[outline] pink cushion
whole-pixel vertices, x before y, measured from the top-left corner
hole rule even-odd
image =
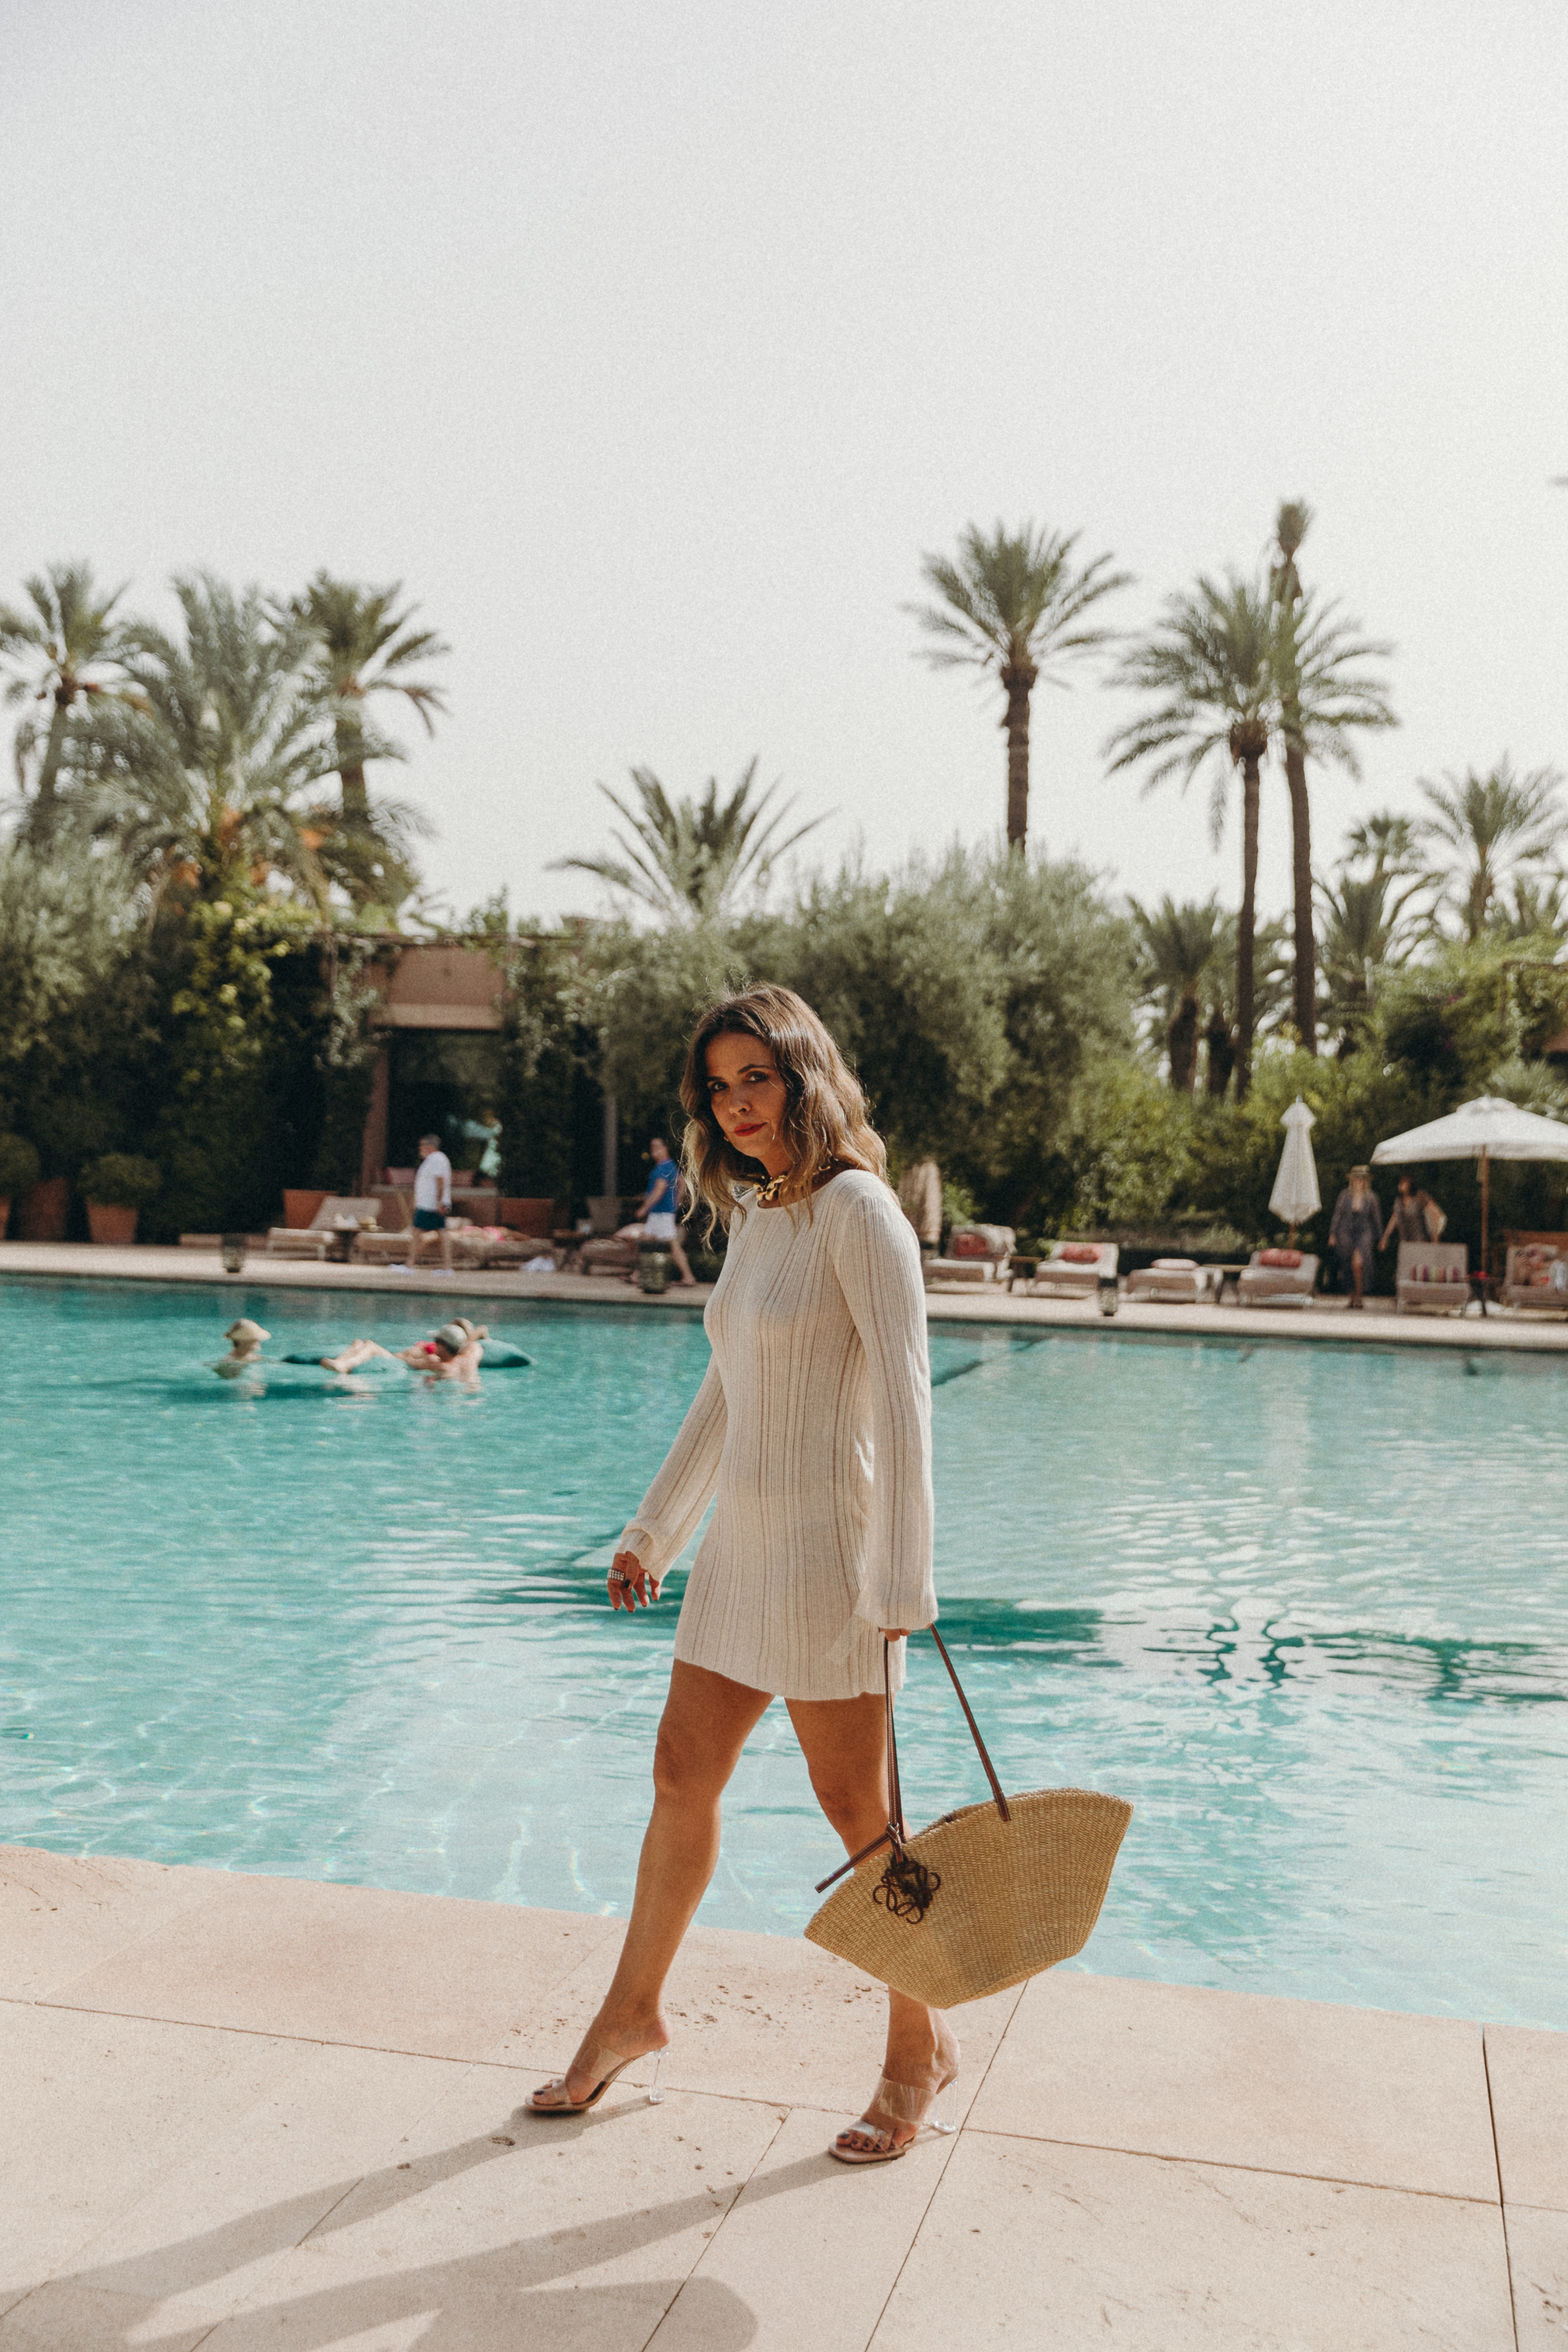
[[[952,1235],[950,1243],[950,1255],[956,1259],[987,1259],[992,1254],[984,1235],[973,1231],[960,1231]]]
[[[1258,1263],[1264,1266],[1289,1269],[1298,1269],[1303,1262],[1303,1254],[1298,1250],[1284,1248],[1271,1248],[1259,1252]]]
[[[1075,1243],[1069,1243],[1063,1245],[1059,1253],[1060,1262],[1075,1265],[1095,1265],[1099,1263],[1100,1250],[1096,1245]]]

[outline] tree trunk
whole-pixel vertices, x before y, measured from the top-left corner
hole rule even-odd
[[[1302,1050],[1313,1055],[1317,1054],[1315,947],[1309,802],[1303,751],[1288,743],[1285,755],[1286,775],[1291,807],[1294,899],[1294,1019]]]
[[[1250,1088],[1255,1022],[1256,897],[1260,791],[1260,759],[1249,752],[1243,758],[1244,813],[1244,864],[1243,892],[1237,932],[1237,1009],[1236,1058],[1237,1100],[1244,1100]]]
[[[58,809],[57,780],[62,761],[68,710],[74,698],[75,688],[63,684],[56,688],[53,712],[38,775],[34,809],[28,831],[37,842],[47,843],[51,835]]]
[[[1007,707],[1004,725],[1007,739],[1007,838],[1009,848],[1021,852],[1026,848],[1028,814],[1030,696],[1037,673],[1032,664],[1026,667],[1010,663],[1001,673],[1001,680],[1007,693]]]
[[[1216,1010],[1212,1016],[1205,1034],[1207,1051],[1206,1092],[1211,1098],[1220,1099],[1225,1094],[1234,1068],[1235,1055],[1232,1034],[1221,1013]]]
[[[1171,1088],[1191,1096],[1194,1089],[1199,1038],[1199,1007],[1195,996],[1185,995],[1168,1028],[1168,1049]]]
[[[358,727],[340,719],[335,729],[335,745],[341,789],[341,810],[344,826],[363,825],[369,819],[368,790],[363,754],[363,735]]]

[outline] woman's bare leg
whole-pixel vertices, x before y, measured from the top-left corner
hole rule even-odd
[[[366,1338],[353,1340],[336,1357],[321,1359],[323,1367],[342,1373],[351,1372],[359,1365],[376,1356],[388,1357],[392,1352],[379,1343]]]
[[[858,1853],[886,1828],[889,1810],[884,1700],[879,1696],[863,1696],[847,1701],[788,1702],[792,1721],[806,1759],[815,1794],[848,1853]],[[889,2081],[934,2090],[956,2063],[957,2044],[942,2013],[889,1987],[889,2011],[884,2070]],[[912,2138],[916,2126],[871,2106],[866,2116],[897,2142]],[[839,2136],[851,2147],[870,2147],[871,2134],[854,2130]]]
[[[654,1767],[655,1803],[640,1855],[633,1909],[613,1981],[563,2080],[565,2089],[552,2097],[548,2084],[535,2097],[540,2105],[582,2100],[595,2086],[594,2051],[605,2045],[628,2057],[663,2047],[669,2038],[660,2013],[660,1996],[669,1967],[716,1866],[719,1853],[721,1799],[747,1737],[771,1702],[771,1696],[677,1660],[656,1746]]]
[[[1360,1249],[1352,1252],[1352,1296],[1351,1304],[1352,1307],[1361,1307],[1363,1304],[1363,1294],[1364,1272],[1363,1255]]]

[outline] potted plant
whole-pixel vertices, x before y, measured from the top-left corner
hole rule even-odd
[[[38,1153],[31,1142],[16,1134],[0,1133],[0,1238],[4,1238],[8,1221],[12,1197],[26,1191],[37,1181],[40,1164]]]
[[[95,1244],[127,1245],[135,1241],[139,1210],[153,1198],[161,1187],[161,1173],[154,1162],[136,1155],[110,1153],[89,1164],[80,1173],[80,1188],[86,1198],[90,1237]]]

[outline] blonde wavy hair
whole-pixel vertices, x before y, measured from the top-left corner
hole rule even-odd
[[[834,1165],[857,1166],[886,1181],[888,1153],[869,1122],[864,1092],[822,1020],[800,996],[782,985],[763,984],[716,1002],[702,1017],[692,1038],[679,1092],[689,1119],[681,1143],[682,1166],[690,1192],[708,1209],[710,1234],[717,1223],[728,1228],[738,1209],[737,1189],[768,1180],[763,1164],[737,1151],[721,1132],[708,1093],[707,1048],[721,1034],[749,1036],[767,1046],[785,1087],[784,1137],[794,1160],[785,1200],[809,1202],[815,1181]]]

